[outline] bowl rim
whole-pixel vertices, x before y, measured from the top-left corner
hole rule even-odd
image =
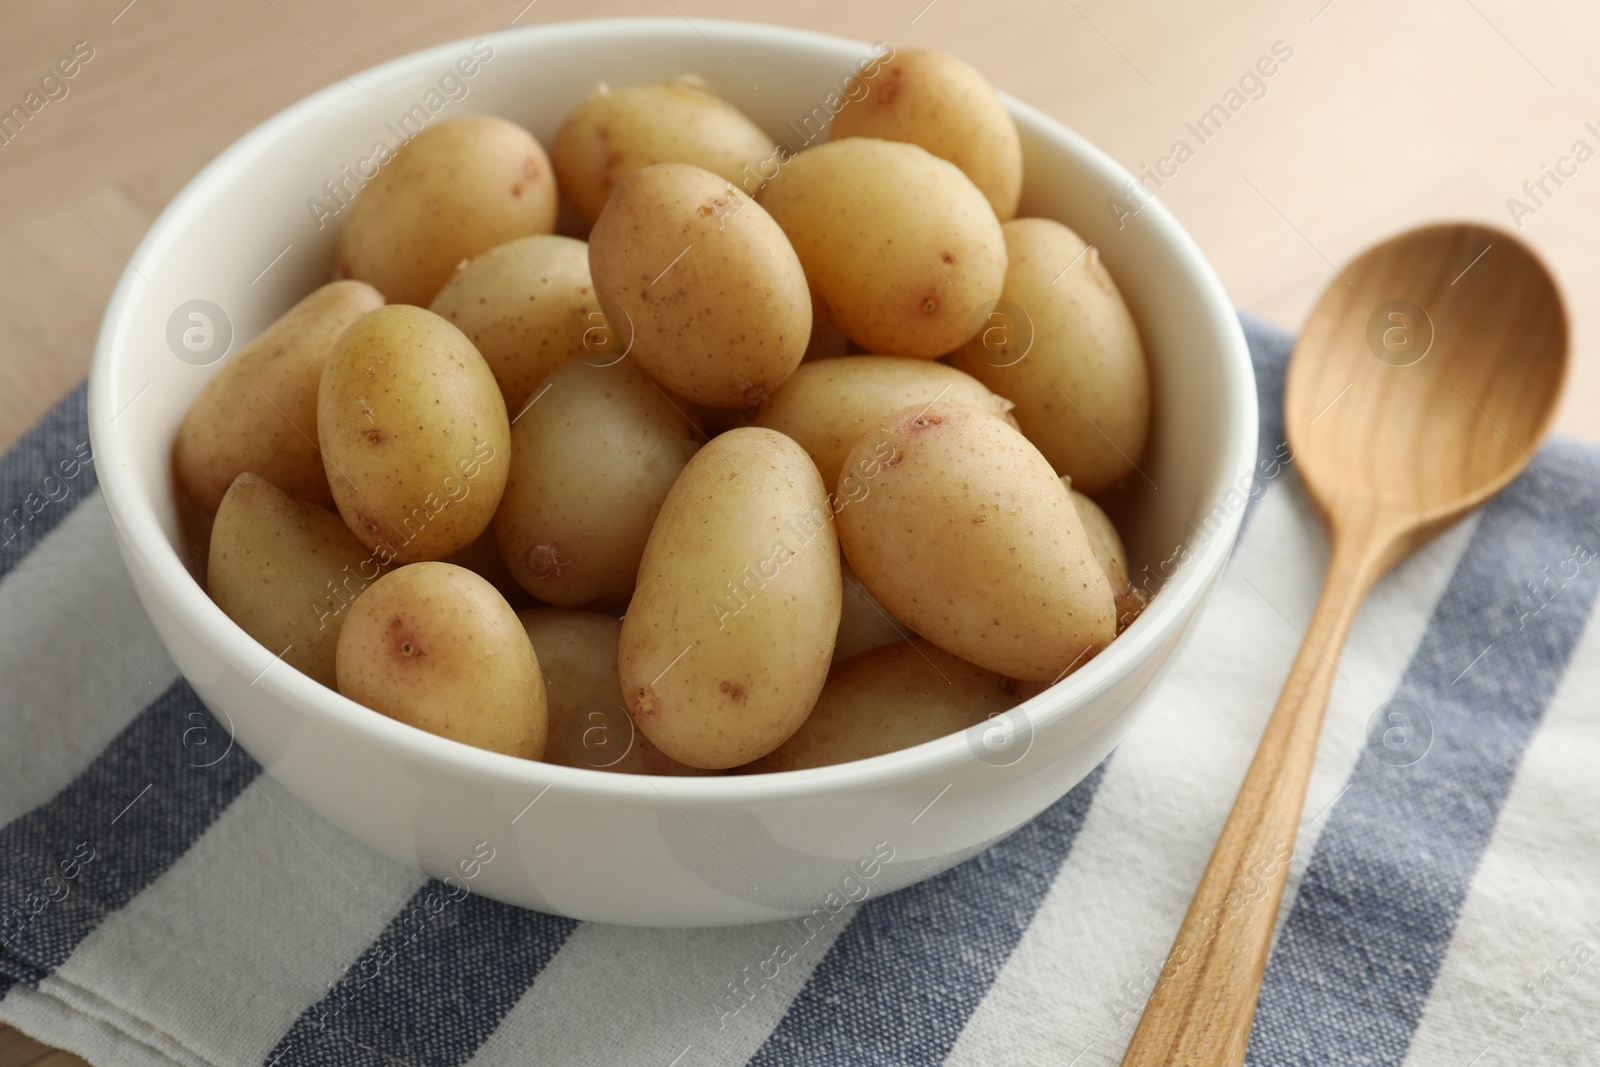
[[[502,788],[542,792],[553,787],[597,801],[624,804],[643,800],[704,806],[751,805],[901,785],[978,761],[961,732],[887,754],[830,766],[764,774],[673,777],[611,773],[528,760],[467,746],[390,719],[291,669],[265,672],[256,681],[272,699],[294,703],[304,715],[363,737],[389,755]],[[106,417],[117,409],[112,391],[149,261],[161,258],[216,187],[229,182],[258,155],[334,100],[447,63],[474,41],[591,39],[596,36],[696,37],[810,49],[867,49],[862,42],[809,30],[717,19],[628,18],[583,20],[505,28],[407,53],[330,84],[279,111],[230,144],[187,182],[155,220],[124,268],[103,315],[88,376],[88,420],[95,457],[116,457],[121,431]],[[1138,620],[1081,669],[1006,714],[1026,716],[1036,738],[1080,712],[1138,668],[1189,620],[1225,564],[1241,527],[1244,509],[1229,512],[1221,528],[1182,561]],[[153,593],[240,674],[272,654],[223,614],[185,567],[162,527],[152,500],[141,494],[126,464],[97,462],[100,489],[130,565],[147,568]],[[1229,456],[1235,478],[1254,471],[1259,421],[1254,371],[1239,321],[1220,281],[1194,241],[1160,200],[1152,197],[1141,212],[1196,286],[1202,307],[1221,329],[1225,383],[1242,417],[1225,426],[1224,455]],[[1133,176],[1086,138],[1033,106],[1001,93],[1015,121],[1058,143],[1116,188]]]

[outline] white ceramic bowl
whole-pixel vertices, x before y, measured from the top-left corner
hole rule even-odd
[[[508,30],[481,40],[474,76],[440,80],[474,50],[469,40],[406,56],[333,85],[272,118],[217,157],[168,207],[142,242],[108,306],[90,374],[89,418],[102,488],[136,589],[167,648],[195,691],[278,782],[360,841],[442,878],[488,842],[496,853],[470,886],[491,898],[586,920],[662,926],[741,924],[795,916],[816,907],[860,859],[892,847],[894,857],[874,879],[875,892],[904,886],[945,870],[1015,830],[1081,780],[1119,741],[1224,567],[1241,519],[1226,494],[1250,480],[1258,430],[1253,375],[1240,329],[1220,283],[1189,237],[1158,202],[1118,228],[1108,207],[1130,176],[1089,143],[1029,106],[1008,100],[1021,132],[1027,174],[1021,213],[1061,219],[1099,249],[1137,318],[1153,365],[1156,431],[1121,510],[1133,561],[1171,573],[1146,613],[1110,647],[1071,677],[985,728],[858,763],[776,775],[710,778],[645,778],[529,762],[446,741],[367,710],[279,663],[210,602],[183,564],[168,453],[187,404],[213,370],[178,358],[167,342],[170,319],[188,301],[209,300],[226,312],[237,347],[329,275],[339,219],[317,221],[311,198],[336,208],[324,184],[357,167],[379,141],[394,146],[399,117],[444,100],[440,116],[492,112],[523,124],[545,143],[595,81],[634,84],[697,71],[771,133],[787,140],[869,46],[825,36],[754,25],[669,19],[590,22]]]

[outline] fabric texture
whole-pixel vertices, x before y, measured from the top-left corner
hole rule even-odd
[[[351,840],[288,795],[215,722],[173,667],[138,604],[119,558],[88,450],[82,387],[0,460],[0,1020],[100,1065],[572,1065],[1117,1064],[1289,668],[1325,568],[1328,548],[1300,488],[1284,438],[1281,397],[1289,335],[1246,319],[1261,399],[1260,463],[1242,537],[1211,602],[1129,737],[1105,763],[1036,820],[966,863],[919,885],[852,905],[770,981],[743,981],[779,937],[776,927],[654,931],[581,923],[455,893]],[[1600,574],[1600,450],[1556,439],[1503,494],[1383,578],[1360,613],[1341,661],[1249,1048],[1256,1067],[1297,1064],[1577,1064],[1600,1058],[1600,819],[1600,635],[1591,623]]]

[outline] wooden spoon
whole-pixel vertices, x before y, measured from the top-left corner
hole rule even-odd
[[[1122,1063],[1127,1067],[1177,1064],[1218,1067],[1242,1065],[1337,660],[1360,603],[1381,573],[1506,485],[1528,465],[1556,410],[1568,362],[1568,331],[1561,298],[1550,275],[1529,249],[1508,233],[1473,224],[1442,224],[1410,231],[1366,251],[1334,279],[1313,312],[1292,354],[1285,392],[1286,424],[1294,462],[1333,545],[1323,591],[1250,768]]]

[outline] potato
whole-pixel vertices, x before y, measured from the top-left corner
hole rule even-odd
[[[762,164],[775,168],[779,151],[771,138],[696,76],[682,76],[664,83],[611,89],[603,82],[595,87],[588,98],[567,117],[552,143],[551,154],[560,189],[584,219],[594,222],[619,184],[636,171],[658,163],[683,163],[702,168],[752,193],[761,183]]]
[[[341,233],[336,276],[356,278],[373,284],[389,301],[427,307],[460,262],[514,238],[553,232],[556,216],[556,186],[545,151],[527,131],[505,119],[484,115],[472,115],[435,122],[401,145],[354,197]]]
[[[340,693],[389,717],[434,734],[491,751],[537,760],[544,754],[547,731],[546,692],[536,655],[515,613],[489,583],[468,570],[445,563],[427,562],[401,567],[383,576],[356,599],[338,639],[336,663]]]
[[[362,314],[384,304],[379,292],[362,282],[341,281],[325,285],[302,299],[219,368],[191,403],[174,442],[174,470],[180,486],[208,513],[215,514],[225,493],[240,473],[251,471],[297,499],[331,506],[332,498],[317,445],[316,390],[330,350],[343,329]]]
[[[679,776],[697,776],[717,773],[686,766],[665,756],[634,726],[623,705],[617,662],[621,621],[605,614],[556,608],[518,611],[518,616],[536,652],[546,685],[550,726],[543,761],[561,765],[625,773]]]
[[[911,640],[915,635],[893,618],[871,594],[870,589],[846,565],[842,568],[843,592],[840,624],[832,659],[836,663],[870,649],[904,640]]]
[[[1134,321],[1097,252],[1063,224],[1047,219],[1017,219],[1003,225],[1009,259],[1003,299],[1023,312],[1032,328],[985,332],[952,355],[952,362],[1016,404],[1014,414],[1022,430],[1060,474],[1069,476],[1080,491],[1097,494],[1134,472],[1146,442],[1150,413],[1150,387],[1144,353]]]
[[[510,474],[493,524],[502,559],[517,582],[541,601],[560,606],[621,607],[629,600],[650,530],[671,487],[702,442],[700,429],[630,359],[601,368],[582,361],[570,363],[550,375],[512,429]]]
[[[798,153],[757,197],[791,241],[818,302],[834,325],[869,352],[932,359],[964,343],[974,330],[974,313],[1000,296],[1006,269],[1006,246],[993,210],[977,187],[955,166],[910,143],[848,137]]]
[[[207,573],[207,591],[226,615],[282,661],[331,688],[335,686],[335,648],[349,605],[383,570],[382,562],[353,536],[339,516],[326,509],[294,499],[254,473],[239,474],[223,498],[213,525]]]
[[[468,546],[487,528],[499,503],[509,468],[509,421],[498,386],[483,359],[462,332],[431,311],[407,305],[390,305],[363,315],[346,330],[330,355],[318,394],[318,431],[325,467],[338,510],[359,541],[400,563],[441,559]]]
[[[1003,417],[1013,406],[971,376],[937,362],[889,356],[850,356],[804,363],[791,378],[760,406],[754,424],[784,432],[802,445],[815,462],[828,488],[836,486],[845,455],[858,438],[886,415],[907,405],[929,403],[939,399],[969,404]]]
[[[862,137],[913,143],[959,167],[984,194],[1001,221],[1015,216],[1022,185],[1022,154],[1017,128],[995,88],[975,68],[951,54],[931,50],[903,49],[864,78],[868,93],[845,107],[832,119],[830,139]]]
[[[1070,479],[1063,477],[1062,482],[1067,488],[1086,533],[1093,554],[1106,575],[1113,592],[1117,614],[1117,631],[1119,635],[1141,613],[1146,604],[1144,594],[1130,582],[1126,549],[1111,519],[1091,498],[1071,487]]]
[[[760,402],[787,379],[804,355],[811,333],[811,300],[802,266],[787,238],[764,209],[717,175],[687,164],[664,163],[640,169],[621,184],[590,232],[589,253],[596,294],[631,319],[633,342],[631,355],[650,376],[688,400],[716,407],[746,407]]]
[[[895,411],[862,437],[847,455],[846,467],[861,472],[863,491],[838,513],[839,537],[852,570],[871,577],[874,595],[892,614],[922,636],[963,659],[1009,677],[1051,682],[1109,643],[1115,635],[1115,611],[1110,584],[1095,559],[1069,495],[1038,450],[999,417],[965,405],[941,401]]]
[[[742,773],[767,773],[825,766],[887,754],[962,731],[1012,707],[1042,690],[1039,684],[1018,682],[971,664],[925,641],[919,640],[870,649],[835,665],[810,716],[793,736],[770,754],[740,769]]]
[[[430,308],[463,331],[484,358],[499,385],[508,411],[515,416],[533,395],[534,388],[559,366],[589,354],[584,341],[607,326],[591,284],[586,243],[571,238],[551,235],[536,235],[501,244],[461,265],[433,300]]]
[[[824,684],[840,620],[841,586],[839,553],[829,502],[817,471],[801,447],[776,431],[751,427],[730,430],[705,445],[690,461],[668,495],[646,546],[635,593],[622,624],[618,665],[625,700],[637,726],[669,757],[696,767],[719,769],[745,764],[773,750],[799,728]]]

